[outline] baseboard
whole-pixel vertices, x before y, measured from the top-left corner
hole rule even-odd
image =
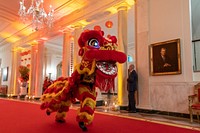
[[[137,108],[137,112],[142,113],[153,114],[162,115],[171,116],[184,118],[188,118],[189,120],[190,116],[190,115],[185,113],[171,112],[163,111],[155,110],[151,110],[145,109]],[[126,110],[127,108],[127,106],[120,106],[120,110]],[[193,115],[193,118],[196,119],[197,119],[197,116]]]
[[[103,102],[105,101],[101,100],[98,100],[100,101],[96,101],[96,106],[103,106]]]
[[[5,98],[9,97],[5,94],[0,94],[0,97]]]
[[[38,100],[39,101],[41,97],[39,95],[38,97],[34,97],[34,100]]]
[[[138,112],[147,113],[152,114],[156,114],[163,115],[172,116],[186,118],[190,118],[190,115],[189,114],[174,112],[169,112],[165,111],[153,110],[141,109],[137,109]]]
[[[96,106],[103,106],[103,100],[99,100],[97,101],[96,102]],[[79,103],[81,102],[77,101],[73,104],[81,104]]]

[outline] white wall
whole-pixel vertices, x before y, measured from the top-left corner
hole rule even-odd
[[[9,68],[8,73],[8,79],[7,81],[3,81],[3,77],[1,83],[3,85],[8,85],[8,88],[10,88],[11,71],[12,69],[12,54],[11,47],[8,43],[8,45],[4,46],[0,49],[0,58],[2,59],[1,68],[9,67],[7,68]]]
[[[157,82],[159,77],[159,82],[163,81],[168,82],[177,82],[192,81],[192,52],[191,54],[192,49],[191,38],[191,34],[187,33],[190,32],[189,9],[189,2],[187,6],[187,0],[164,0],[160,1],[156,0],[150,0],[150,19],[149,23],[150,33],[149,42],[150,44],[174,39],[179,38],[181,39],[181,55],[182,73],[181,75],[177,75],[169,76],[171,77],[166,79],[166,77],[164,76],[152,77],[151,80],[153,82]],[[187,53],[187,57],[186,55],[185,53]]]
[[[58,55],[52,55],[51,62],[52,75],[52,79],[55,80],[56,79],[57,71],[57,66],[62,60],[62,56]]]
[[[44,74],[46,74],[45,77],[50,75],[48,74],[51,73],[51,78],[52,80],[56,80],[57,68],[56,68],[58,64],[62,61],[62,56],[59,54],[47,54],[49,55],[45,55],[45,63],[46,61],[45,65],[46,65],[44,68],[46,73]]]
[[[192,56],[192,51],[190,22],[190,18],[189,1],[187,0],[138,0],[137,2],[138,7],[137,14],[137,63],[139,71],[139,103],[140,101],[139,108],[146,108],[156,110],[166,111],[173,112],[188,113],[188,95],[192,94],[194,82],[193,81]],[[155,43],[174,39],[181,38],[181,65],[182,73],[177,75],[173,75],[151,76],[149,73],[149,45]]]

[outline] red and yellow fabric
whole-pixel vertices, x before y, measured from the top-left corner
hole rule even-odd
[[[104,32],[96,30],[85,30],[81,35],[78,41],[80,48],[78,55],[82,58],[80,64],[76,65],[75,70],[69,78],[62,78],[64,77],[59,78],[50,85],[45,91],[41,98],[42,103],[41,105],[41,109],[46,109],[48,115],[53,112],[57,112],[56,117],[56,121],[61,122],[65,122],[66,113],[69,109],[70,105],[75,102],[75,99],[78,99],[80,102],[80,107],[78,111],[77,118],[76,118],[79,123],[79,126],[85,131],[85,125],[88,125],[92,123],[94,117],[94,113],[96,105],[96,100],[97,94],[95,89],[97,86],[101,90],[107,91],[113,88],[114,90],[114,79],[117,75],[117,67],[116,62],[120,63],[124,63],[127,57],[124,53],[116,50],[117,44],[117,40],[115,36],[108,36],[108,38],[104,38]]]

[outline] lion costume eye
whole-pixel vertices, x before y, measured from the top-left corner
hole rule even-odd
[[[100,48],[99,43],[97,39],[91,39],[88,41],[88,45],[94,48]]]

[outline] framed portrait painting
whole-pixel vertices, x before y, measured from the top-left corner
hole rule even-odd
[[[180,39],[176,39],[172,40],[156,43],[150,45],[150,71],[151,75],[168,75],[177,74],[181,74],[181,64],[180,43]]]

